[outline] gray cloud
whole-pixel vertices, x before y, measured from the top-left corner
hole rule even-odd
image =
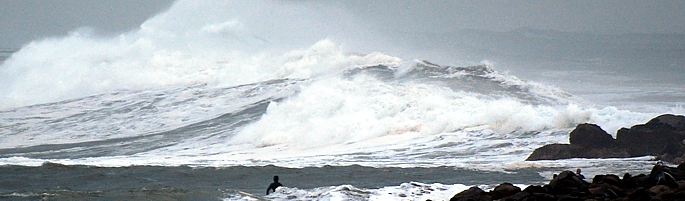
[[[346,0],[338,2],[348,7],[361,18],[388,29],[397,30],[407,30],[433,32],[449,32],[461,29],[478,29],[496,31],[506,31],[522,27],[526,27],[538,29],[551,29],[563,31],[601,33],[685,33],[685,5],[685,1],[644,1],[638,0],[604,1],[526,0],[520,1],[498,0],[476,1],[457,0],[451,1],[413,1],[407,0],[383,1]]]
[[[604,33],[685,33],[685,1],[678,0],[654,1],[631,0],[613,1],[522,0],[518,1],[500,0],[474,1],[461,0],[447,1],[420,1],[402,0],[380,1],[354,0],[333,0],[319,3],[331,5],[349,11],[358,23],[389,32],[413,32],[446,33],[466,29],[475,29],[495,31],[506,31],[522,27],[577,32]],[[0,40],[0,47],[17,47],[29,41],[55,35],[65,35],[70,31],[80,27],[92,27],[97,34],[108,34],[127,31],[135,28],[151,16],[168,8],[174,2],[170,0],[40,0],[0,0]]]
[[[96,33],[105,34],[127,31],[136,27],[153,15],[169,7],[174,2],[170,0],[47,0],[0,0],[0,44],[0,48],[16,48],[29,41],[50,36],[64,35],[73,30],[82,27],[92,27]]]

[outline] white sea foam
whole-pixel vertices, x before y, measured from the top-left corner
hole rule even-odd
[[[38,165],[48,161],[66,164],[82,164],[104,166],[151,165],[233,166],[238,165],[275,165],[293,167],[354,164],[378,167],[432,167],[445,165],[484,170],[501,170],[540,166],[578,166],[583,162],[563,161],[561,165],[541,162],[522,162],[533,149],[548,143],[567,143],[569,131],[578,123],[596,123],[612,134],[620,128],[645,122],[659,113],[629,111],[610,106],[599,106],[582,100],[555,87],[495,71],[488,66],[472,71],[430,64],[421,60],[404,59],[378,52],[358,55],[354,40],[343,40],[336,32],[350,33],[325,22],[329,20],[348,20],[340,10],[318,10],[313,7],[300,7],[296,3],[251,1],[229,2],[215,0],[199,4],[195,1],[179,1],[168,11],[148,20],[137,29],[114,37],[93,36],[85,29],[76,30],[68,35],[35,41],[24,46],[0,67],[0,148],[17,152],[0,159],[0,164]],[[122,145],[112,140],[133,141],[138,137],[161,143],[138,144],[138,152],[117,155]],[[222,118],[237,118],[246,122],[237,125],[207,124],[207,128],[191,128],[194,124],[213,121]],[[384,77],[362,71],[377,64],[387,67],[394,74]],[[20,149],[39,145],[64,146],[55,150],[35,151]],[[682,107],[657,107],[648,111],[663,111],[684,114]],[[112,151],[105,154],[78,155],[90,149],[106,149]],[[252,105],[264,100],[268,106],[263,114]],[[242,112],[251,113],[253,117],[231,116]],[[349,73],[351,69],[361,69],[360,73]],[[446,71],[430,75],[429,70]],[[622,94],[610,94],[613,98],[619,99]],[[54,153],[65,153],[59,157],[51,158]],[[46,159],[36,159],[30,154],[39,155]],[[623,163],[607,160],[610,165]],[[302,16],[316,18],[302,20]]]
[[[121,90],[140,90],[184,86],[206,83],[217,86],[231,86],[281,78],[307,78],[339,71],[348,66],[357,65],[398,64],[400,59],[379,53],[373,53],[365,55],[347,54],[340,44],[335,44],[327,38],[334,36],[335,30],[325,19],[334,19],[342,23],[344,13],[328,7],[325,13],[314,9],[305,9],[293,4],[256,1],[240,2],[206,1],[200,4],[193,1],[178,1],[167,11],[148,20],[137,29],[112,37],[95,36],[84,29],[78,29],[66,36],[49,38],[31,42],[12,55],[0,68],[0,109],[52,102]],[[304,20],[300,16],[310,16],[321,15],[316,21]]]
[[[2,147],[7,148],[47,144],[65,144],[150,135],[186,126],[243,110],[249,104],[273,98],[286,98],[271,102],[260,119],[244,126],[234,127],[219,125],[181,133],[181,140],[162,147],[129,155],[116,155],[37,160],[21,157],[2,158],[1,164],[38,165],[46,161],[67,164],[82,164],[103,166],[152,165],[174,166],[179,165],[207,166],[266,165],[297,167],[332,165],[361,165],[377,167],[422,167],[451,166],[484,170],[518,169],[517,163],[524,160],[533,149],[548,143],[567,143],[567,134],[578,123],[597,123],[611,133],[621,127],[642,123],[654,116],[609,107],[600,109],[570,103],[558,105],[532,104],[514,97],[490,96],[427,84],[408,82],[386,82],[367,74],[361,73],[351,77],[339,76],[325,76],[303,81],[280,82],[225,88],[202,86],[159,91],[124,92],[92,97],[72,102],[48,105],[4,112],[12,118],[2,119],[5,125],[34,125],[23,128],[3,127],[3,133],[13,136],[2,139]],[[119,145],[115,143],[100,145],[116,150]]]
[[[348,54],[328,40],[323,40],[306,49],[287,52],[277,56],[279,65],[270,75],[255,80],[271,78],[307,78],[273,83],[255,81],[255,84],[235,86],[245,81],[201,84],[194,87],[170,86],[161,89],[127,90],[57,103],[6,110],[3,114],[1,131],[7,137],[0,140],[2,148],[15,148],[49,144],[70,144],[151,135],[163,137],[167,131],[185,128],[190,125],[242,111],[259,101],[271,101],[264,114],[256,114],[261,117],[243,126],[222,125],[182,133],[166,146],[138,152],[132,155],[109,155],[37,160],[23,157],[11,157],[0,160],[2,164],[36,165],[46,161],[68,164],[82,164],[103,166],[150,165],[192,165],[197,166],[274,165],[293,167],[354,164],[378,167],[421,167],[450,166],[486,170],[502,170],[517,167],[516,163],[524,160],[533,149],[548,143],[566,143],[568,132],[578,123],[596,123],[612,134],[619,128],[645,122],[657,114],[638,113],[609,107],[596,108],[554,87],[521,79],[494,71],[437,75],[437,81],[399,80],[419,64],[404,64],[397,58],[378,53],[366,54]],[[361,73],[343,75],[344,70],[364,68],[375,65],[385,65],[398,72],[394,80],[382,79],[373,74]],[[483,84],[492,85],[489,91],[477,90],[472,92],[465,89]],[[119,144],[98,145],[115,151]],[[66,151],[86,150],[90,147],[73,147]],[[212,29],[237,25],[229,23]],[[457,79],[461,85],[448,85]],[[250,62],[238,62],[241,66]]]
[[[403,183],[398,186],[391,186],[375,189],[358,188],[351,185],[346,185],[323,187],[308,189],[302,189],[287,187],[278,187],[274,193],[263,197],[239,193],[233,193],[226,196],[223,200],[227,201],[238,200],[259,200],[260,198],[274,200],[368,200],[378,201],[387,200],[448,200],[458,193],[472,187],[461,184],[442,184],[438,183],[430,184],[426,184],[418,182]],[[481,185],[477,186],[485,191],[491,191],[494,185]],[[528,185],[514,184],[523,190]]]
[[[64,39],[39,41],[32,43],[13,55],[1,69],[5,87],[0,90],[4,108],[51,102],[120,90],[158,89],[165,87],[175,87],[206,83],[216,86],[232,86],[282,78],[308,78],[337,72],[349,67],[372,65],[396,65],[400,63],[400,59],[379,53],[373,53],[365,55],[348,54],[330,40],[321,40],[307,49],[291,51],[280,54],[261,53],[257,54],[248,54],[236,51],[230,52],[188,52],[180,50],[171,51],[165,47],[158,47],[147,44],[110,41],[101,42],[97,39],[86,38],[76,35],[72,35]]]
[[[436,183],[434,184],[426,184],[418,182],[411,182],[409,183],[404,183],[398,186],[390,186],[377,189],[367,189],[359,188],[349,185],[344,185],[327,187],[323,187],[311,189],[303,189],[283,187],[278,188],[276,192],[264,198],[275,200],[290,200],[294,199],[301,200],[448,200],[457,193],[470,188],[461,184],[455,184],[449,185]],[[236,200],[228,197],[226,200]],[[237,200],[244,198],[240,197]]]

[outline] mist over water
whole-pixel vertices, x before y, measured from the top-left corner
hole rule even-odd
[[[104,37],[92,36],[87,29],[75,30],[67,36],[44,39],[27,44],[3,64],[2,71],[2,104],[5,108],[57,101],[125,89],[146,89],[207,83],[217,86],[230,86],[280,78],[306,78],[338,70],[355,62],[398,63],[399,59],[388,56],[381,58],[360,57],[359,61],[343,61],[348,57],[360,56],[346,55],[349,50],[344,50],[339,41],[326,40],[345,33],[359,33],[347,17],[338,9],[323,4],[255,1],[230,3],[219,1],[198,3],[189,1],[179,1],[169,10],[148,20],[137,29],[114,37]],[[301,18],[306,15],[312,18]]]
[[[685,35],[646,34],[600,35],[527,29],[523,28],[505,32],[495,32],[472,30],[449,33],[435,33],[422,30],[393,32],[379,29],[345,9],[345,4],[316,2],[294,2],[266,1],[232,2],[213,1],[203,2],[178,1],[168,10],[146,21],[137,29],[112,37],[97,36],[88,28],[76,29],[66,36],[43,39],[27,44],[0,68],[2,108],[8,108],[57,101],[120,90],[135,89],[148,89],[206,83],[216,86],[230,86],[280,78],[307,78],[326,74],[346,68],[351,65],[411,63],[415,59],[424,59],[443,65],[476,65],[487,59],[498,71],[509,72],[524,79],[542,81],[560,87],[569,92],[587,93],[587,83],[616,86],[630,85],[634,88],[645,86],[658,89],[664,84],[681,95],[683,60]],[[356,53],[370,54],[377,58],[362,58],[357,61],[344,61],[349,57],[356,57]],[[665,99],[679,99],[677,95]]]

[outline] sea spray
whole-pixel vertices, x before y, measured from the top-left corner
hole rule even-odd
[[[596,105],[548,84],[521,79],[496,65],[501,62],[486,62],[455,66],[439,62],[432,63],[432,58],[405,58],[384,50],[399,47],[399,52],[433,48],[428,46],[415,50],[403,43],[388,43],[333,6],[314,2],[273,2],[179,1],[167,11],[148,20],[137,29],[115,36],[96,36],[84,29],[78,29],[66,36],[46,38],[27,44],[0,67],[0,135],[0,164],[36,165],[46,161],[104,166],[152,165],[173,166],[182,165],[219,167],[276,165],[290,167],[337,165],[360,165],[376,167],[427,167],[446,166],[504,171],[529,164],[519,164],[533,149],[545,144],[566,142],[568,133],[577,123],[597,123],[611,133],[619,128],[643,122],[656,115]],[[460,55],[453,55],[452,61],[460,60]],[[625,164],[613,161],[607,164]]]
[[[101,36],[93,35],[85,29],[78,29],[63,37],[53,37],[31,42],[12,55],[0,68],[0,108],[9,108],[64,100],[121,90],[139,90],[186,86],[206,83],[216,86],[232,86],[282,78],[306,78],[337,70],[350,64],[380,64],[397,63],[399,59],[374,53],[355,61],[346,61],[346,57],[351,56],[341,46],[351,47],[352,43],[336,44],[326,38],[335,37],[336,29],[329,22],[333,20],[338,24],[352,19],[341,10],[325,6],[324,12],[301,4],[324,7],[316,3],[297,3],[253,1],[245,2],[206,1],[200,4],[192,1],[178,1],[167,11],[148,20],[137,29],[115,36]],[[353,23],[345,23],[348,28],[352,28]]]

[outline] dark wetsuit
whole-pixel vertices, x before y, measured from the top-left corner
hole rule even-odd
[[[272,189],[273,191],[274,193],[277,187],[281,187],[283,185],[277,181],[279,180],[278,176],[274,176],[274,182],[270,184],[266,191],[266,195],[269,195],[269,193]]]

